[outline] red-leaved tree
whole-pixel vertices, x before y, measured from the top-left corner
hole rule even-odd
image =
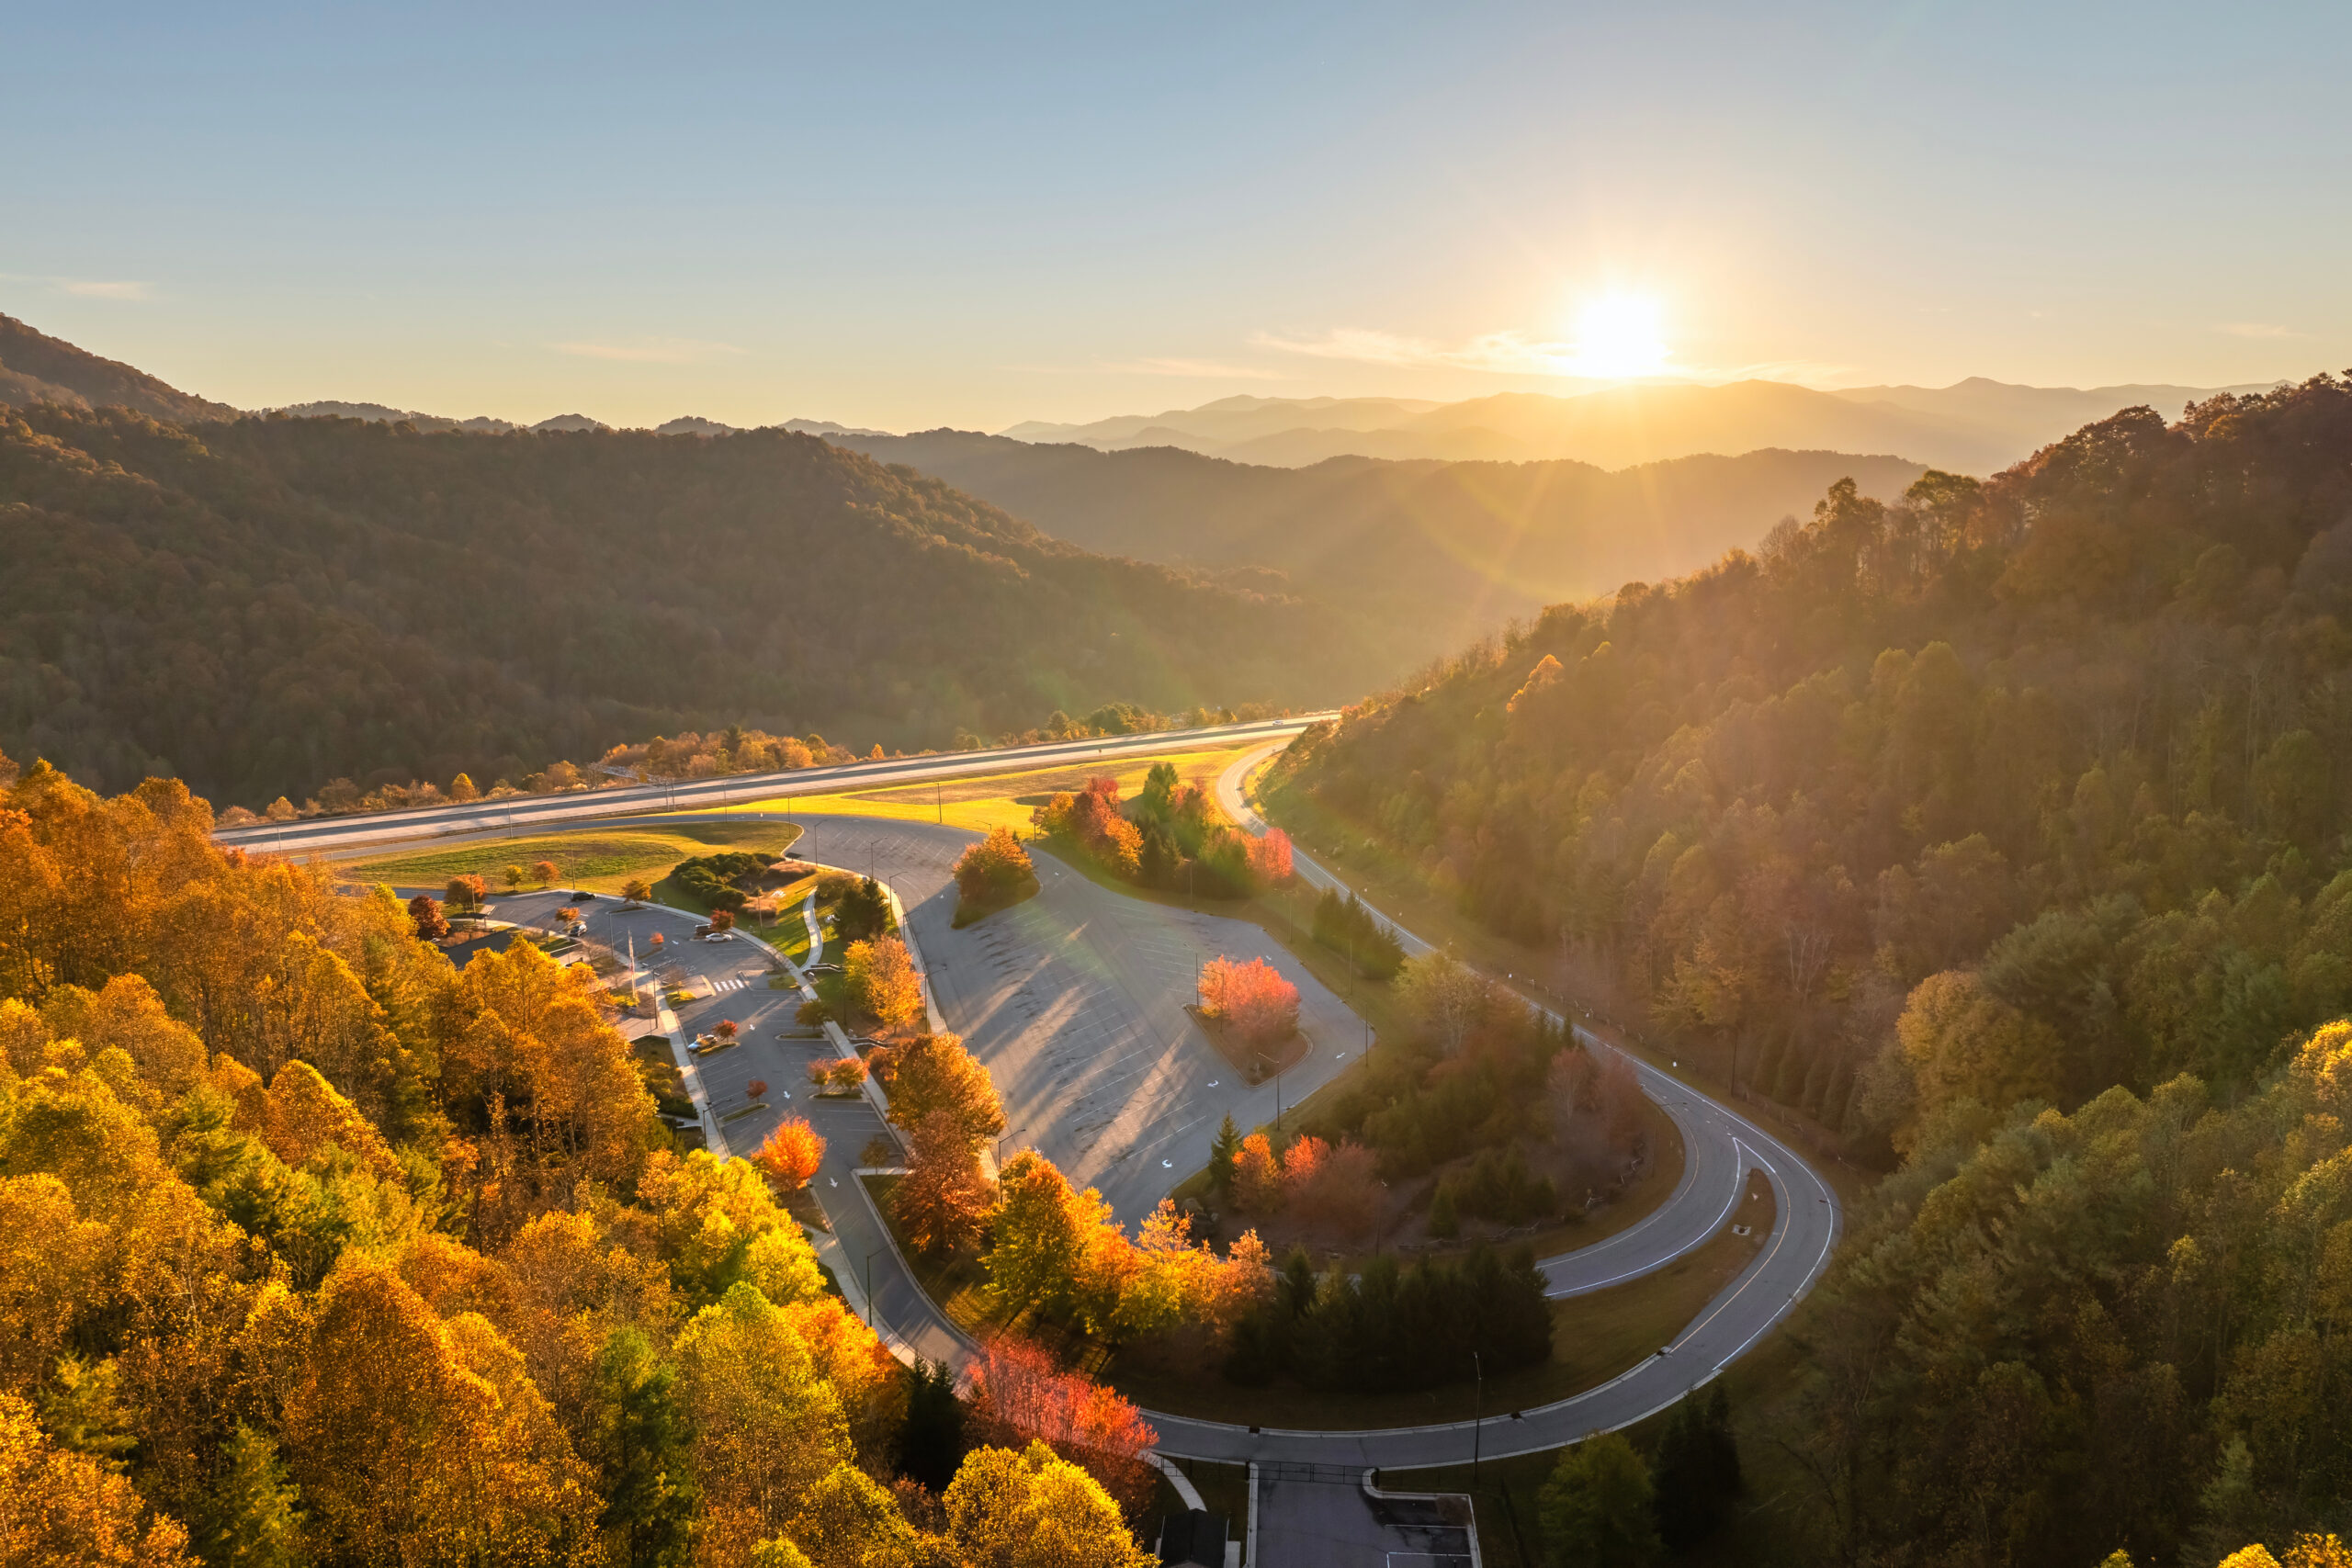
[[[1010,1335],[990,1340],[972,1370],[972,1420],[980,1442],[1019,1450],[1034,1438],[1089,1472],[1134,1518],[1153,1495],[1156,1473],[1148,1458],[1157,1446],[1157,1434],[1132,1403],[1078,1371],[1060,1370],[1046,1350]]]
[[[1279,886],[1289,881],[1293,874],[1293,856],[1290,838],[1283,829],[1272,828],[1261,836],[1247,840],[1247,863],[1253,879],[1262,886]]]
[[[1199,986],[1204,1013],[1224,1021],[1244,1043],[1268,1046],[1287,1039],[1295,1032],[1299,1007],[1299,990],[1261,958],[1238,963],[1222,956],[1210,960],[1202,970]]]

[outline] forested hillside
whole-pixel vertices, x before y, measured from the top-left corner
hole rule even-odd
[[[103,358],[5,315],[0,315],[0,406],[50,402],[79,408],[115,406],[128,407],[155,418],[185,422],[234,418],[238,410],[182,391],[133,367]]]
[[[1900,458],[1774,450],[1682,458],[1611,472],[1581,463],[1383,462],[1344,457],[1301,468],[1249,466],[1167,446],[1108,452],[942,430],[900,437],[842,433],[828,440],[942,479],[1083,548],[1181,565],[1280,571],[1293,591],[1375,622],[1383,640],[1419,661],[1547,604],[1700,567],[1733,547],[1753,546],[1782,516],[1804,510],[1833,479],[1850,474],[1877,493],[1893,493],[1919,477],[1921,465]]]
[[[1087,554],[950,489],[798,434],[760,431],[715,439],[613,432],[418,434],[410,428],[334,419],[251,418],[178,428],[119,409],[93,412],[45,404],[0,416],[0,744],[110,787],[164,773],[226,800],[301,799],[333,779],[506,778],[650,735],[746,724],[906,747],[949,744],[959,727],[991,734],[1117,698],[1159,708],[1336,700],[1399,668],[1401,657],[1286,597],[1208,586],[1168,569]]]
[[[1983,484],[1931,473],[1889,504],[1836,486],[1811,519],[1690,578],[1548,611],[1529,635],[1479,649],[1295,745],[1273,792],[1278,815],[1346,823],[1499,931],[1550,948],[1566,985],[1901,1170],[1857,1223],[1815,1335],[1816,1402],[1796,1432],[1818,1485],[1806,1519],[1838,1560],[2084,1563],[2126,1545],[2143,1561],[2210,1560],[2247,1539],[2343,1526],[2352,1483],[2352,1218],[2344,1031],[2326,1027],[2352,1005],[2352,383],[2326,376],[2292,389],[2200,403],[2177,423],[2127,410]]]
[[[242,1568],[571,1564],[582,1568],[906,1568],[945,1563],[1143,1568],[1127,1520],[1093,1474],[1028,1434],[985,1394],[964,1407],[944,1380],[909,1375],[829,1287],[802,1230],[753,1164],[674,1151],[596,980],[521,942],[454,968],[388,889],[344,897],[316,870],[216,849],[209,809],[174,781],[102,800],[48,767],[0,768],[0,1556],[10,1563]]]

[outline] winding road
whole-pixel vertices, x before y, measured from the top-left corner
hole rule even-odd
[[[929,824],[827,814],[806,818],[797,854],[876,874],[897,891],[940,1012],[994,1075],[1008,1111],[1008,1146],[1035,1145],[1076,1179],[1100,1187],[1121,1219],[1132,1224],[1176,1181],[1202,1166],[1224,1114],[1243,1127],[1267,1122],[1343,1070],[1363,1047],[1360,1020],[1255,925],[1126,898],[1040,856],[1041,896],[960,932],[953,928],[952,860],[974,835]],[[1836,1193],[1769,1130],[1630,1055],[1640,1082],[1681,1130],[1687,1163],[1674,1194],[1642,1223],[1590,1247],[1541,1261],[1553,1297],[1579,1295],[1658,1269],[1715,1235],[1754,1169],[1775,1189],[1775,1226],[1756,1258],[1666,1348],[1604,1384],[1563,1401],[1485,1420],[1478,1446],[1492,1458],[1550,1450],[1641,1420],[1704,1383],[1779,1323],[1821,1276],[1840,1232]],[[1254,833],[1266,827],[1247,798],[1248,776],[1312,719],[871,763],[658,786],[227,829],[217,837],[252,848],[334,858],[360,845],[506,831],[511,805],[514,829],[569,830],[662,808],[947,776],[1262,735],[1268,742],[1238,759],[1216,784],[1223,809]],[[891,1338],[910,1353],[957,1362],[972,1348],[917,1284],[853,1172],[854,1150],[881,1124],[854,1101],[818,1112],[836,1119],[820,1196],[835,1225],[838,1273],[861,1307],[868,1295]],[[1250,1087],[1212,1051],[1182,1012],[1203,957],[1263,955],[1300,986],[1310,1055],[1278,1080]],[[1473,1422],[1370,1430],[1261,1429],[1148,1412],[1166,1453],[1201,1460],[1410,1469],[1458,1462],[1472,1451]],[[808,1046],[776,1037],[790,995],[762,989],[709,1000],[743,1019],[754,1047],[720,1077],[767,1070],[794,1084]],[[1339,877],[1295,847],[1294,868],[1315,886],[1347,889]],[[783,1103],[728,1133],[748,1147],[785,1110]],[[1431,944],[1388,921],[1409,954]],[[1590,1049],[1615,1049],[1571,1021]]]

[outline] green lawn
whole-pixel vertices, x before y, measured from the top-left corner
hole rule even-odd
[[[1769,1237],[1774,1209],[1769,1183],[1757,1172],[1735,1221],[1753,1229],[1748,1236],[1733,1235],[1729,1223],[1709,1241],[1657,1272],[1615,1287],[1554,1303],[1554,1349],[1547,1363],[1486,1380],[1483,1408],[1490,1416],[1555,1402],[1609,1381],[1673,1340],[1750,1261]],[[1478,1389],[1469,1382],[1416,1393],[1322,1393],[1283,1382],[1258,1390],[1232,1386],[1194,1357],[1169,1354],[1161,1346],[1123,1348],[1109,1359],[1103,1379],[1145,1408],[1231,1423],[1315,1429],[1347,1429],[1468,1420],[1480,1406]]]

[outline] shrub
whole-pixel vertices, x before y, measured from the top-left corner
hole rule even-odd
[[[1284,1156],[1283,1182],[1291,1212],[1309,1224],[1332,1228],[1350,1239],[1359,1239],[1370,1231],[1378,1212],[1379,1191],[1371,1152],[1352,1140],[1330,1146],[1318,1139],[1303,1136]]]

